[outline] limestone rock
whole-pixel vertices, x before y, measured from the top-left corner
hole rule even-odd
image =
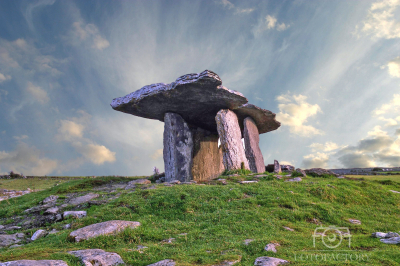
[[[175,262],[173,260],[169,259],[167,259],[160,261],[146,266],[175,266]]]
[[[75,218],[82,218],[87,216],[87,212],[85,211],[66,211],[63,213],[63,217],[64,219],[70,216],[74,217]]]
[[[313,168],[311,169],[306,169],[305,172],[306,174],[314,176],[324,176],[322,175],[326,174],[334,176],[339,176],[339,175],[329,170],[321,168]]]
[[[243,184],[257,183],[259,182],[255,180],[251,180],[247,181],[245,180],[243,181],[238,181],[238,183]]]
[[[48,214],[54,214],[54,215],[58,213],[59,209],[58,207],[50,207],[52,208],[49,208],[43,213]]]
[[[388,238],[380,239],[381,242],[387,244],[400,244],[400,237],[391,237],[393,238]]]
[[[164,145],[163,154],[165,169],[165,178],[166,182],[176,179],[182,182],[189,181],[193,179],[191,170],[193,162],[192,158],[193,152],[193,140],[192,133],[188,125],[180,115],[173,113],[166,113],[164,120],[164,132],[163,143]]]
[[[242,131],[243,131],[244,119],[247,117],[251,117],[254,121],[258,130],[259,134],[261,134],[275,130],[280,127],[281,124],[275,120],[275,114],[270,111],[260,108],[252,104],[246,103],[236,108],[232,109],[236,114]]]
[[[47,235],[47,231],[45,230],[40,229],[38,230],[32,235],[31,240],[34,241],[38,239],[42,238]]]
[[[398,233],[392,232],[385,233],[381,232],[374,232],[376,233],[372,233],[372,237],[381,238],[386,238],[399,237],[400,235]]]
[[[113,109],[126,113],[145,118],[156,119],[165,122],[164,114],[168,112],[179,114],[187,123],[200,127],[212,132],[216,133],[217,126],[214,118],[218,111],[222,109],[235,109],[248,101],[241,93],[230,90],[222,86],[222,82],[218,75],[211,71],[207,70],[197,74],[189,74],[179,77],[176,81],[169,84],[159,83],[146,86],[138,90],[123,97],[117,98],[112,101],[111,105]]]
[[[0,248],[9,246],[14,244],[19,243],[23,240],[24,236],[24,234],[22,233],[17,233],[13,234],[0,234]]]
[[[55,204],[57,200],[60,197],[57,195],[52,195],[46,198],[42,201],[43,204],[47,204],[52,203],[50,204]]]
[[[133,229],[141,225],[139,222],[130,221],[116,220],[108,221],[87,226],[74,231],[69,234],[69,238],[77,242],[78,242],[99,236],[100,235],[110,235],[115,234],[129,227]]]
[[[125,188],[125,190],[127,190],[135,188],[137,184],[151,184],[151,181],[147,179],[136,179],[138,180],[133,180],[129,182]]]
[[[305,171],[299,168],[297,168],[296,171],[302,174],[303,177],[306,177],[306,175]]]
[[[264,249],[266,251],[270,251],[276,253],[277,253],[276,247],[281,245],[277,244],[279,243],[270,243],[266,245]]]
[[[303,180],[299,177],[294,177],[296,178],[288,179],[287,178],[286,182],[299,182]]]
[[[268,257],[264,256],[266,257],[260,257],[256,258],[254,265],[261,266],[275,266],[284,264],[288,264],[290,262],[282,259],[272,257]]]
[[[279,162],[276,160],[274,160],[274,173],[281,173],[281,168]]]
[[[228,170],[241,169],[241,164],[244,163],[244,168],[249,169],[248,161],[247,161],[241,139],[241,134],[236,114],[229,110],[225,109],[218,112],[215,118],[216,119],[218,132],[220,139],[223,155],[223,161],[225,169]]]
[[[91,200],[98,197],[99,195],[100,194],[89,193],[83,196],[77,197],[72,199],[67,203],[70,205],[76,206],[90,201]]]
[[[243,132],[245,147],[245,154],[249,164],[250,170],[255,173],[261,173],[265,171],[265,166],[263,156],[261,151],[259,147],[259,134],[257,126],[253,119],[247,116],[244,120],[244,128]]]
[[[361,221],[354,219],[348,219],[349,222],[353,224],[361,224]]]
[[[245,239],[244,241],[244,245],[248,245],[255,240],[253,239]]]
[[[20,260],[16,261],[12,261],[0,263],[0,266],[67,266],[69,265],[65,262],[61,260]]]
[[[284,171],[289,172],[293,172],[295,169],[295,167],[291,165],[281,165],[281,170]]]
[[[218,135],[210,132],[201,128],[192,128],[193,140],[193,163],[192,170],[193,180],[200,181],[204,181],[216,178],[221,175],[224,170],[222,155],[222,149],[218,149]]]
[[[69,251],[68,253],[81,259],[84,265],[87,266],[112,266],[117,265],[124,264],[124,262],[120,256],[116,253],[106,252],[104,250],[98,249],[89,249],[85,250]]]

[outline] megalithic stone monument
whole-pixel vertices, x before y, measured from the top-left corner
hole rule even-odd
[[[166,122],[164,136],[164,152],[165,172],[167,179],[177,179],[181,181],[196,180],[206,180],[214,178],[221,174],[224,169],[230,170],[238,167],[237,163],[227,163],[222,167],[222,157],[231,158],[230,154],[235,151],[243,150],[241,141],[235,141],[235,145],[228,145],[223,149],[218,147],[218,135],[221,139],[233,135],[238,139],[245,134],[244,120],[248,117],[252,118],[260,134],[275,130],[281,125],[275,119],[275,114],[248,103],[247,99],[239,92],[230,90],[223,86],[221,80],[218,75],[211,71],[206,70],[200,73],[188,74],[180,77],[170,84],[158,83],[146,86],[123,97],[114,99],[111,104],[113,109],[126,113],[145,118],[154,119]],[[219,136],[220,131],[217,127],[216,117],[219,110],[227,110],[228,118],[236,116],[236,122],[234,127],[226,127]],[[238,157],[244,163],[245,168],[249,169],[249,163],[243,151]],[[256,161],[260,163],[263,159],[261,153],[253,153]],[[256,150],[259,143],[255,141],[250,147]],[[184,135],[175,136],[173,132],[180,132]],[[262,171],[259,169],[253,167],[252,171]],[[220,115],[221,122],[225,119]]]
[[[261,151],[259,147],[259,134],[257,126],[253,119],[250,117],[246,117],[244,120],[244,129],[243,131],[245,147],[246,147],[245,151],[246,157],[249,163],[250,170],[256,173],[260,173],[265,171],[265,166],[263,156]]]

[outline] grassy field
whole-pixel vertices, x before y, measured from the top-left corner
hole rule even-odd
[[[400,183],[400,174],[398,175],[346,175],[347,177],[354,178],[362,178],[366,180],[389,180],[393,181],[398,182]]]
[[[388,190],[400,190],[400,184],[393,181],[352,180],[332,178],[306,178],[297,183],[280,181],[270,175],[253,184],[237,184],[238,180],[253,179],[247,175],[233,178],[225,177],[228,181],[228,185],[221,185],[214,182],[204,185],[176,185],[170,188],[158,183],[156,189],[148,190],[137,189],[133,193],[122,189],[111,194],[120,194],[119,198],[107,204],[87,208],[88,216],[81,219],[70,219],[49,225],[45,229],[50,230],[54,228],[60,230],[64,224],[72,222],[72,229],[64,230],[18,248],[10,249],[0,249],[0,262],[19,259],[62,259],[70,265],[80,265],[77,259],[65,253],[70,250],[97,248],[118,253],[128,265],[147,265],[167,258],[175,260],[178,265],[217,265],[226,260],[242,260],[237,265],[253,265],[256,258],[262,256],[270,256],[289,260],[294,265],[400,265],[400,245],[387,245],[370,236],[372,232],[398,232],[400,228],[400,194],[393,193]],[[0,218],[21,214],[27,208],[35,205],[49,195],[59,195],[64,198],[68,193],[85,193],[108,182],[120,182],[125,179],[114,177],[73,180],[41,191],[0,203]],[[73,230],[95,223],[116,219],[121,220],[139,221],[142,225],[134,230],[127,230],[116,236],[104,236],[78,243],[73,243],[67,240],[68,234]],[[347,239],[336,249],[330,250],[323,245],[320,238],[316,238],[316,247],[313,246],[313,232],[318,227],[327,227],[331,225],[349,229],[351,236],[351,245],[349,249]],[[277,253],[268,252],[263,249],[269,243],[280,243]],[[347,219],[356,219],[362,221],[362,225],[350,224]],[[149,247],[139,252],[135,250],[138,244]],[[244,244],[244,239],[254,239],[248,246]],[[176,238],[172,243],[167,243],[162,240]],[[30,236],[35,230],[25,230]],[[294,231],[287,230],[283,227],[291,227]]]
[[[25,190],[29,188],[35,191],[40,190],[46,189],[63,183],[69,181],[84,178],[82,177],[35,177],[33,178],[29,178],[7,179],[0,179],[0,189],[15,190]]]

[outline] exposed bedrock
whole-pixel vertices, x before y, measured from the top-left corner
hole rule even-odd
[[[167,181],[178,180],[182,182],[187,182],[193,179],[192,176],[192,168],[193,140],[192,133],[188,125],[180,115],[173,113],[165,113],[164,120],[163,152],[164,163],[165,167],[165,180]]]
[[[197,181],[201,181],[213,179],[218,177],[224,170],[222,159],[222,149],[218,149],[218,135],[212,133],[204,129],[200,128],[192,128],[193,138],[193,161],[192,172],[193,180]]]
[[[249,170],[249,165],[245,154],[241,139],[241,131],[238,123],[238,119],[236,115],[233,111],[227,109],[223,109],[218,112],[215,118],[216,120],[217,128],[221,143],[222,150],[223,156],[223,163],[226,170],[241,169],[241,164],[244,163],[244,168]]]
[[[261,151],[259,147],[259,132],[256,124],[252,118],[248,117],[244,119],[244,128],[243,132],[245,147],[245,154],[249,164],[250,170],[255,173],[261,173],[265,171],[264,159]]]

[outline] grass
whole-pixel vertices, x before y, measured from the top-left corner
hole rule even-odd
[[[253,265],[256,258],[262,256],[270,256],[289,260],[295,265],[336,265],[340,264],[353,265],[398,265],[400,261],[400,250],[398,245],[387,245],[370,236],[373,232],[400,231],[400,195],[388,190],[400,190],[400,184],[393,181],[378,182],[374,181],[308,177],[299,182],[287,182],[273,178],[271,174],[256,183],[248,184],[238,184],[236,180],[251,180],[250,176],[222,177],[229,181],[227,185],[217,185],[212,182],[208,185],[176,185],[172,187],[157,185],[157,189],[147,190],[137,189],[133,192],[119,190],[120,197],[107,204],[88,208],[88,216],[79,220],[71,218],[65,221],[49,225],[46,229],[61,229],[64,224],[72,222],[72,230],[65,230],[15,249],[0,249],[0,262],[19,259],[62,259],[70,265],[80,265],[77,259],[66,253],[66,251],[90,248],[98,248],[118,253],[128,265],[147,265],[168,258],[175,260],[178,265],[216,265],[226,260],[242,259],[237,265]],[[23,210],[38,203],[46,197],[53,194],[64,196],[68,193],[89,191],[94,187],[110,182],[119,182],[125,179],[112,177],[74,180],[45,190],[13,199],[9,203],[0,201],[0,219],[22,214]],[[317,251],[325,248],[319,238],[314,249],[312,234],[317,227],[330,225],[348,227],[352,236],[351,249],[339,253],[351,254],[364,260],[332,261],[320,261],[310,260],[315,254],[338,254],[338,253]],[[140,221],[141,226],[134,230],[127,230],[116,236],[103,236],[79,243],[73,243],[67,240],[68,234],[73,230],[95,223],[114,219],[123,220]],[[271,242],[280,243],[277,254],[265,251],[264,246]],[[362,221],[361,225],[350,224],[347,219],[356,219]],[[149,247],[141,252],[135,251],[137,244]],[[169,238],[175,238],[174,242],[168,244],[162,241]],[[242,244],[245,239],[255,239],[248,245]],[[33,234],[34,230],[26,230],[27,235]],[[290,227],[295,231],[288,231],[283,227]],[[349,249],[344,244],[340,250]]]
[[[29,188],[36,191],[37,190],[41,190],[49,188],[53,186],[61,184],[68,181],[82,178],[84,177],[36,177],[32,178],[28,178],[10,179],[0,179],[0,188],[2,189],[13,190],[25,190]]]
[[[347,177],[356,178],[362,178],[366,180],[389,180],[397,182],[400,182],[400,174],[398,175],[346,175]]]

